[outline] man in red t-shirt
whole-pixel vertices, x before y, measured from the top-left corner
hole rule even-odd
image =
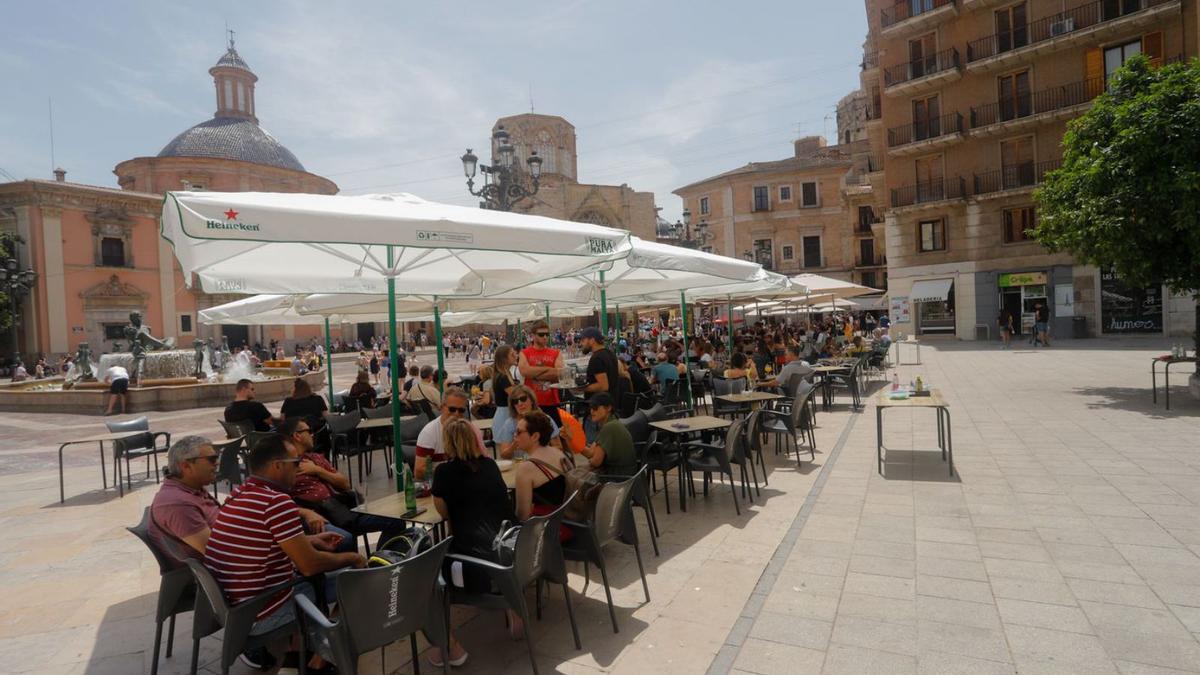
[[[558,414],[560,401],[558,390],[547,386],[558,381],[565,366],[563,357],[560,351],[548,346],[550,333],[548,325],[543,320],[532,325],[532,344],[520,352],[518,367],[527,385],[534,391],[539,407],[561,427],[561,421]]]

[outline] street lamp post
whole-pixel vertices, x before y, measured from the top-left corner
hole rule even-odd
[[[14,365],[21,361],[18,345],[18,329],[21,313],[21,301],[23,297],[29,294],[36,279],[36,273],[33,269],[19,270],[19,262],[14,254],[6,256],[0,263],[0,289],[8,298],[11,316],[10,321],[11,341],[13,352],[12,357]]]
[[[480,207],[491,210],[510,211],[520,201],[538,193],[542,161],[536,151],[532,151],[526,161],[528,172],[523,171],[514,163],[515,149],[509,142],[509,133],[501,126],[492,134],[497,156],[493,157],[491,164],[478,165],[478,157],[469,148],[461,158],[469,192],[473,196],[481,197]],[[474,188],[474,180],[477,170],[483,173],[485,183],[477,192]]]
[[[692,228],[691,223],[691,211],[685,208],[682,213],[682,220],[675,223],[673,227],[675,238],[681,246],[696,249],[702,249],[713,236],[708,229],[708,223],[703,219]]]

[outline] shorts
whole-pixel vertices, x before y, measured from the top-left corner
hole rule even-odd
[[[1048,322],[1035,322],[1035,331],[1039,333],[1043,333],[1048,332]]]
[[[110,394],[127,394],[129,382],[127,378],[119,378],[113,380],[110,386]]]

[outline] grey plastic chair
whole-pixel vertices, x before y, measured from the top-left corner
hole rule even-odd
[[[797,436],[803,434],[808,440],[811,458],[815,461],[815,436],[814,429],[815,423],[812,409],[815,405],[811,399],[817,391],[816,387],[805,391],[802,387],[786,411],[762,410],[761,431],[776,436],[776,453],[779,453],[781,437],[789,438],[796,452],[798,465],[800,464],[800,442]],[[783,449],[785,454],[789,451],[785,445]]]
[[[566,605],[576,648],[582,649],[577,625],[572,605],[562,546],[559,541],[559,528],[563,521],[565,508],[578,493],[572,493],[560,508],[546,516],[534,516],[525,521],[516,537],[511,564],[505,565],[469,556],[451,553],[446,557],[483,570],[499,593],[471,593],[460,588],[450,587],[450,603],[493,609],[511,609],[519,615],[524,625],[525,639],[532,669],[535,675],[539,672],[532,645],[531,624],[524,591],[529,585],[548,582],[562,585]],[[539,616],[541,594],[537,593]]]
[[[712,381],[713,399],[713,415],[720,417],[738,417],[750,411],[750,405],[742,403],[733,403],[721,400],[716,397],[742,393],[746,387],[746,380],[742,378],[720,378],[714,377]]]
[[[732,466],[737,462],[741,467],[741,473],[743,494],[748,494],[748,484],[745,464],[744,441],[745,420],[740,420],[733,423],[727,430],[724,443],[719,445],[694,442],[685,445],[685,449],[692,453],[687,456],[683,466],[687,474],[689,489],[694,496],[693,472],[702,471],[704,495],[708,494],[708,485],[713,474],[728,475],[736,513],[740,516],[740,509]]]
[[[254,636],[250,635],[257,614],[280,593],[308,580],[300,578],[274,586],[245,601],[233,606],[229,605],[221,588],[211,573],[200,560],[188,559],[187,564],[200,590],[196,595],[193,629],[193,646],[190,673],[195,675],[198,669],[199,647],[201,639],[223,629],[219,669],[223,675],[228,675],[229,669],[240,653],[268,645],[298,633],[298,623],[292,621],[266,634]],[[300,658],[299,662],[301,674],[306,673],[306,659]]]
[[[167,432],[151,432],[147,416],[143,416],[132,420],[121,422],[106,422],[106,429],[113,434],[142,432],[120,440],[113,441],[114,458],[114,472],[119,481],[118,462],[123,458],[125,466],[125,477],[127,489],[132,489],[129,463],[131,458],[146,457],[146,473],[149,478],[151,461],[153,461],[155,482],[159,482],[159,467],[156,454],[169,450],[171,434]]]
[[[373,462],[373,456],[376,451],[383,451],[385,455],[385,468],[389,479],[392,477],[392,467],[391,462],[387,460],[388,452],[392,447],[392,429],[383,429],[360,432],[359,444],[363,447],[366,458],[366,474],[370,475]],[[359,408],[363,419],[390,419],[392,414],[390,406],[383,408]]]
[[[633,519],[632,509],[635,490],[638,484],[644,482],[647,469],[643,467],[636,475],[622,482],[604,484],[592,505],[592,512],[587,523],[564,521],[574,529],[575,537],[563,546],[563,552],[567,560],[585,562],[585,579],[584,594],[590,581],[589,565],[594,564],[599,568],[606,593],[607,602],[614,633],[619,633],[603,551],[604,545],[617,541],[633,547],[638,565],[646,601],[651,602],[640,550],[637,529]]]
[[[165,655],[168,659],[172,655],[175,627],[175,618],[177,614],[194,611],[196,585],[192,573],[181,560],[185,554],[179,550],[168,552],[160,549],[149,536],[149,529],[151,521],[150,508],[146,507],[139,525],[125,528],[138,538],[150,550],[159,566],[160,580],[155,619],[156,625],[151,675],[157,675],[164,620],[169,621],[167,643]]]
[[[339,618],[331,621],[307,596],[294,595],[301,632],[301,654],[309,647],[324,659],[337,667],[339,673],[352,675],[357,674],[359,655],[380,649],[381,672],[388,672],[384,658],[385,647],[407,636],[410,641],[414,670],[419,673],[416,631],[423,631],[431,643],[449,650],[449,611],[439,574],[452,538],[446,538],[430,549],[397,564],[375,568],[347,570],[338,575],[336,585]],[[449,673],[449,658],[444,658],[443,671]]]
[[[867,360],[865,356],[858,358],[847,374],[831,373],[828,379],[828,385],[831,390],[844,389],[850,393],[852,408],[856,410],[862,407],[861,396],[862,370]]]
[[[358,413],[335,414],[326,412],[324,418],[330,433],[333,464],[337,468],[339,455],[345,457],[349,463],[350,458],[356,457],[359,471],[359,482],[362,483],[364,478],[362,454],[368,449],[361,444],[355,430],[362,418]],[[347,474],[353,488],[354,476],[353,467],[347,467]]]
[[[253,423],[245,420],[236,422],[228,422],[222,419],[217,419],[226,435],[227,439],[233,439],[249,435],[254,430]]]
[[[224,481],[227,485],[230,493],[233,488],[243,483],[247,474],[245,458],[246,453],[244,439],[240,438],[224,442],[213,442],[213,448],[218,454],[218,461],[216,477],[213,483],[213,497],[218,498],[218,484]]]

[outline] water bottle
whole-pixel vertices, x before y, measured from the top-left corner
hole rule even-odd
[[[899,383],[898,373],[893,373],[892,391],[898,391],[900,387],[900,381]]]
[[[415,484],[414,476],[406,461],[403,463],[404,479],[404,489],[405,505],[406,511],[411,512],[416,510]]]

